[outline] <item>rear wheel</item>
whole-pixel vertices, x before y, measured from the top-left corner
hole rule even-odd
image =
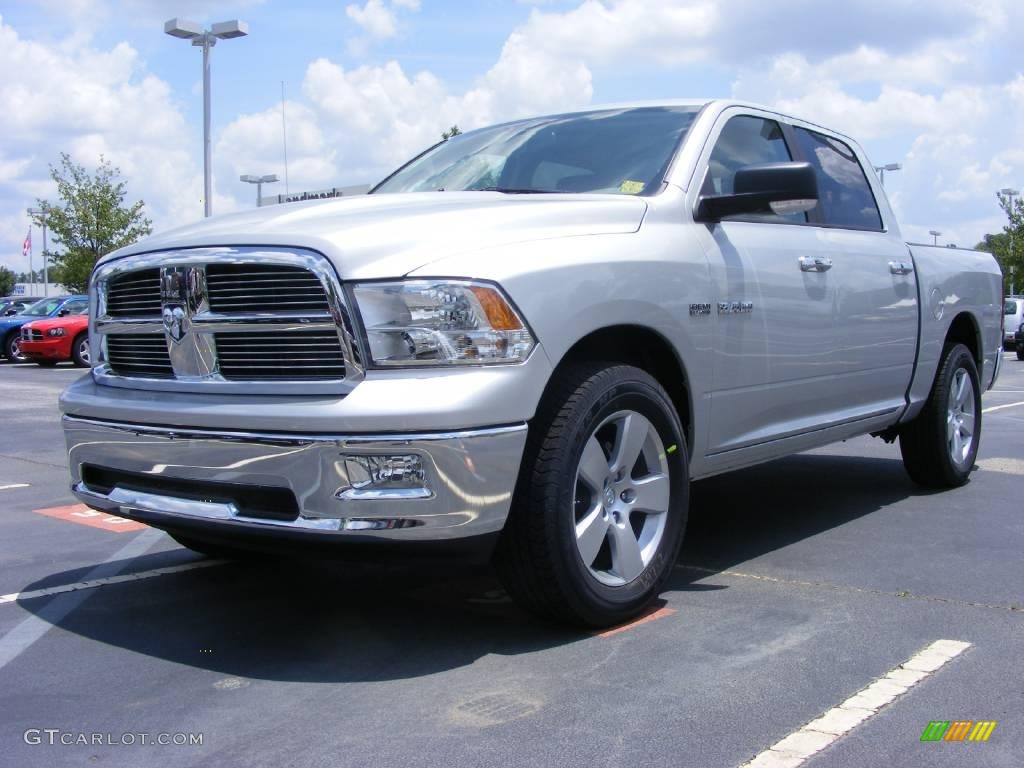
[[[76,336],[72,343],[72,359],[75,365],[79,367],[89,367],[91,364],[91,360],[89,344],[89,337],[87,332],[82,332]]]
[[[900,446],[905,468],[915,482],[926,488],[950,488],[964,485],[973,469],[978,449],[981,431],[981,393],[976,365],[972,355],[965,345],[957,344],[947,347],[928,399],[922,411],[914,420],[903,427],[900,434]]]
[[[1016,350],[1016,355],[1018,360],[1024,360],[1024,347],[1018,346]]]
[[[570,369],[557,381],[532,423],[512,509],[496,554],[496,564],[507,590],[521,606],[547,617],[595,627],[621,623],[642,611],[655,597],[672,571],[682,538],[688,510],[688,457],[679,418],[666,391],[647,373],[631,366],[590,364]]]

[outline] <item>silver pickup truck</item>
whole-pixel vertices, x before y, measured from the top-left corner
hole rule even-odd
[[[216,218],[152,237],[102,258],[90,282],[92,372],[66,389],[61,400],[74,494],[91,507],[152,524],[197,551],[225,555],[250,549],[389,546],[491,556],[511,596],[535,613],[596,626],[618,623],[642,611],[666,581],[683,540],[690,482],[865,433],[899,441],[908,475],[923,487],[950,488],[967,482],[981,436],[981,393],[995,382],[1001,360],[1002,274],[988,253],[906,244],[867,157],[854,141],[829,129],[752,105],[715,101],[622,105],[512,122],[463,134],[428,149],[360,198],[282,205]]]

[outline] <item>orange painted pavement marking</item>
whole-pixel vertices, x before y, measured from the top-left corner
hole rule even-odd
[[[596,637],[609,637],[635,628],[641,625],[646,624],[671,615],[675,614],[677,610],[667,607],[653,607],[646,612],[642,614],[637,618],[625,624],[617,626],[603,632],[595,633]]]
[[[144,524],[106,513],[90,509],[84,504],[71,505],[33,510],[34,512],[58,519],[118,533],[138,531],[148,527]]]

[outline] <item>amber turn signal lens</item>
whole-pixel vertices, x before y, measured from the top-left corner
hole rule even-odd
[[[485,313],[492,328],[500,331],[523,330],[522,324],[512,309],[496,290],[486,286],[474,285],[469,288],[476,297]]]

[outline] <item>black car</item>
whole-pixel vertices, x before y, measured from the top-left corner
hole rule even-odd
[[[1016,331],[1014,337],[1017,359],[1020,360],[1024,360],[1024,322],[1022,322]]]

